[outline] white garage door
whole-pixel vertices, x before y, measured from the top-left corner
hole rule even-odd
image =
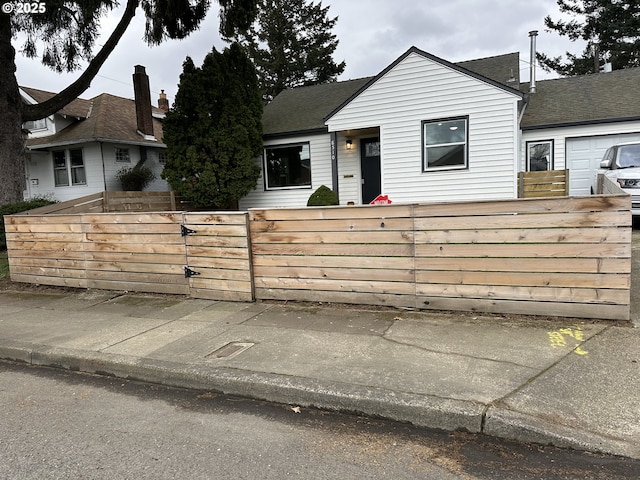
[[[640,141],[640,134],[622,134],[620,135],[611,135],[587,137],[575,138],[568,138],[566,141],[566,162],[570,169],[570,195],[590,195],[595,173],[604,154],[607,148],[615,144],[625,142]]]

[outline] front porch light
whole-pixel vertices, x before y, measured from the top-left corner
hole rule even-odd
[[[351,139],[347,139],[346,142],[346,149],[349,150],[353,149],[353,143]]]

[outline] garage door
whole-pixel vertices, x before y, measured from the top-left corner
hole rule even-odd
[[[595,175],[595,171],[599,168],[599,164],[607,148],[615,144],[625,142],[640,141],[640,134],[623,134],[619,135],[611,135],[575,138],[569,138],[566,142],[566,160],[570,170],[570,195],[589,195],[591,192],[591,187]]]

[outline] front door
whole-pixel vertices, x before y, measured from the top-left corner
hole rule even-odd
[[[381,178],[380,155],[380,143],[379,138],[371,138],[361,140],[361,166],[362,188],[362,204],[368,204],[379,195],[381,194]]]

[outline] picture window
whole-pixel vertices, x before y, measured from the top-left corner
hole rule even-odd
[[[266,189],[307,188],[311,188],[311,178],[310,147],[309,143],[301,143],[288,145],[270,146],[265,148],[265,155],[264,168]]]

